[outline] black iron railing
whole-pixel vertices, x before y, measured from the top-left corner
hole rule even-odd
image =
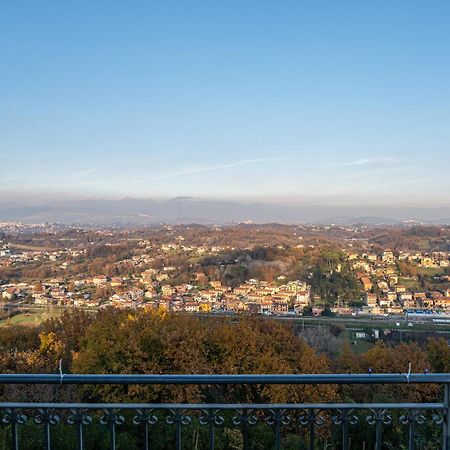
[[[16,450],[40,448],[59,450],[58,444],[53,439],[55,431],[64,426],[65,433],[73,433],[73,447],[80,450],[100,447],[108,449],[131,448],[203,449],[232,448],[247,450],[254,448],[281,449],[288,445],[283,440],[284,432],[298,433],[300,449],[356,449],[351,439],[364,426],[372,436],[367,439],[374,450],[389,448],[383,441],[383,431],[394,425],[405,434],[405,448],[412,450],[423,448],[450,450],[450,374],[298,375],[78,375],[71,374],[41,375],[0,375],[0,385],[157,385],[328,385],[437,384],[443,386],[442,402],[432,403],[337,403],[238,404],[220,403],[210,404],[118,403],[6,402],[0,403],[2,417],[4,445]],[[439,431],[439,443],[425,443],[419,438],[424,427],[433,427]],[[263,425],[271,431],[268,439],[265,435],[266,448],[255,441],[251,428]],[[101,426],[107,433],[103,444],[88,442],[87,435]],[[332,430],[335,436],[339,433],[339,439],[326,444],[317,437],[322,427]],[[235,444],[223,444],[224,429],[234,431]],[[120,436],[124,429],[138,436],[128,445]],[[200,431],[195,435],[189,435],[189,441],[184,440],[186,430],[193,427]],[[32,432],[37,434],[37,443],[30,438]],[[158,439],[159,447],[154,446]]]

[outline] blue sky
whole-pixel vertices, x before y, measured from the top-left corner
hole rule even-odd
[[[45,198],[123,197],[128,196],[161,198],[179,196],[328,204],[450,205],[450,1],[265,1],[75,1],[0,1],[0,201],[40,201]]]

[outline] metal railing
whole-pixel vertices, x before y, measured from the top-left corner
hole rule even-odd
[[[104,448],[113,450],[139,448],[147,450],[153,448],[157,438],[168,440],[157,448],[198,449],[233,448],[247,450],[255,448],[282,449],[284,432],[298,435],[300,448],[312,450],[327,448],[350,450],[354,448],[352,438],[363,424],[372,436],[367,440],[375,450],[390,448],[383,441],[383,432],[395,423],[405,433],[405,448],[417,450],[421,428],[432,426],[439,430],[439,443],[424,448],[450,450],[450,374],[366,374],[344,375],[329,374],[317,375],[84,375],[62,374],[0,374],[0,385],[174,385],[335,385],[436,384],[442,386],[443,397],[440,403],[321,403],[251,404],[210,403],[192,404],[140,403],[0,402],[1,422],[3,426],[4,445],[15,450],[40,448],[59,450],[52,439],[54,431],[64,426],[65,433],[73,432],[73,448],[80,450],[100,447],[87,441],[88,428],[100,427],[105,430]],[[261,425],[270,429],[269,444],[265,435],[266,448],[257,445],[251,429]],[[318,432],[322,427],[331,430],[338,439],[324,446],[318,438]],[[223,443],[223,428],[239,432],[232,434],[236,442],[233,447]],[[120,435],[124,429],[135,436],[133,445],[120,443]],[[198,434],[189,437],[189,443],[183,440],[186,430],[194,426]],[[37,434],[38,444],[30,442],[31,433]]]

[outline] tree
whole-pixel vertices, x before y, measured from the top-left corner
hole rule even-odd
[[[333,313],[329,307],[327,307],[321,312],[321,316],[328,317],[334,317],[336,314],[334,312]]]
[[[427,343],[426,348],[427,353],[430,364],[430,368],[433,372],[440,373],[446,373],[450,372],[450,348],[447,341],[443,338],[435,339],[430,338]]]

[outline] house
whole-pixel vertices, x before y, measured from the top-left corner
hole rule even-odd
[[[288,302],[285,300],[274,300],[272,304],[272,312],[276,313],[277,314],[284,314],[288,312]]]
[[[369,291],[372,289],[373,285],[369,277],[365,276],[361,278],[361,282],[365,291]]]
[[[11,287],[7,289],[2,293],[2,297],[6,300],[11,300],[16,293],[16,289],[13,287]]]
[[[423,257],[420,262],[419,265],[420,267],[427,268],[434,268],[438,267],[438,265],[435,260],[429,257]]]
[[[389,250],[385,250],[382,256],[382,261],[389,264],[395,262],[395,258],[393,252]]]
[[[438,297],[433,299],[434,305],[434,306],[438,308],[442,308],[446,309],[450,308],[450,297]]]
[[[378,298],[377,294],[370,293],[366,293],[365,296],[365,300],[367,305],[370,306],[376,306],[378,302]]]
[[[198,302],[187,302],[184,304],[184,308],[186,312],[189,312],[194,313],[199,312],[200,307]]]
[[[112,278],[110,283],[111,287],[119,287],[123,285],[123,281],[122,278],[117,277],[113,277],[115,278]]]
[[[261,314],[262,312],[262,308],[260,303],[256,302],[248,302],[247,305],[247,311],[251,314]]]
[[[153,268],[150,268],[141,273],[141,278],[142,282],[147,283],[153,282],[152,281],[152,277],[156,275],[157,274],[157,270]]]
[[[123,294],[124,297],[128,300],[132,301],[136,301],[142,299],[144,295],[144,291],[141,289],[137,288],[133,288]]]
[[[386,298],[390,301],[393,302],[397,300],[397,293],[392,291],[388,291],[386,294]]]
[[[34,303],[37,305],[47,305],[51,303],[51,299],[43,295],[38,295],[34,297]]]
[[[169,279],[169,276],[166,274],[160,274],[156,275],[156,280],[159,282],[165,281]]]
[[[397,295],[399,300],[404,302],[405,301],[412,301],[413,299],[413,294],[409,292],[404,292]]]
[[[417,306],[422,307],[427,307],[431,305],[431,301],[428,301],[426,294],[423,292],[417,292],[413,294],[413,296]]]
[[[403,313],[403,309],[401,306],[397,305],[392,305],[388,307],[387,310],[388,313],[391,314],[399,315]]]
[[[145,297],[149,299],[151,299],[157,296],[157,291],[152,288],[150,289],[148,289],[145,293]]]
[[[271,300],[266,300],[260,303],[261,307],[261,313],[264,314],[272,314],[273,310],[273,301]]]
[[[161,288],[162,294],[165,296],[170,296],[175,294],[176,293],[176,289],[172,286],[168,285],[163,285]]]
[[[389,284],[390,286],[394,286],[398,284],[398,277],[399,279],[398,275],[390,275],[389,278]]]
[[[306,291],[301,291],[297,292],[295,300],[295,304],[297,305],[301,305],[305,306],[309,305],[310,301],[310,292],[305,290]]]
[[[406,308],[413,308],[417,307],[417,303],[416,301],[411,298],[413,297],[402,300],[403,307]]]
[[[107,282],[108,281],[106,276],[102,275],[97,275],[99,276],[94,276],[92,279],[92,283],[96,286],[100,286],[106,284]]]

